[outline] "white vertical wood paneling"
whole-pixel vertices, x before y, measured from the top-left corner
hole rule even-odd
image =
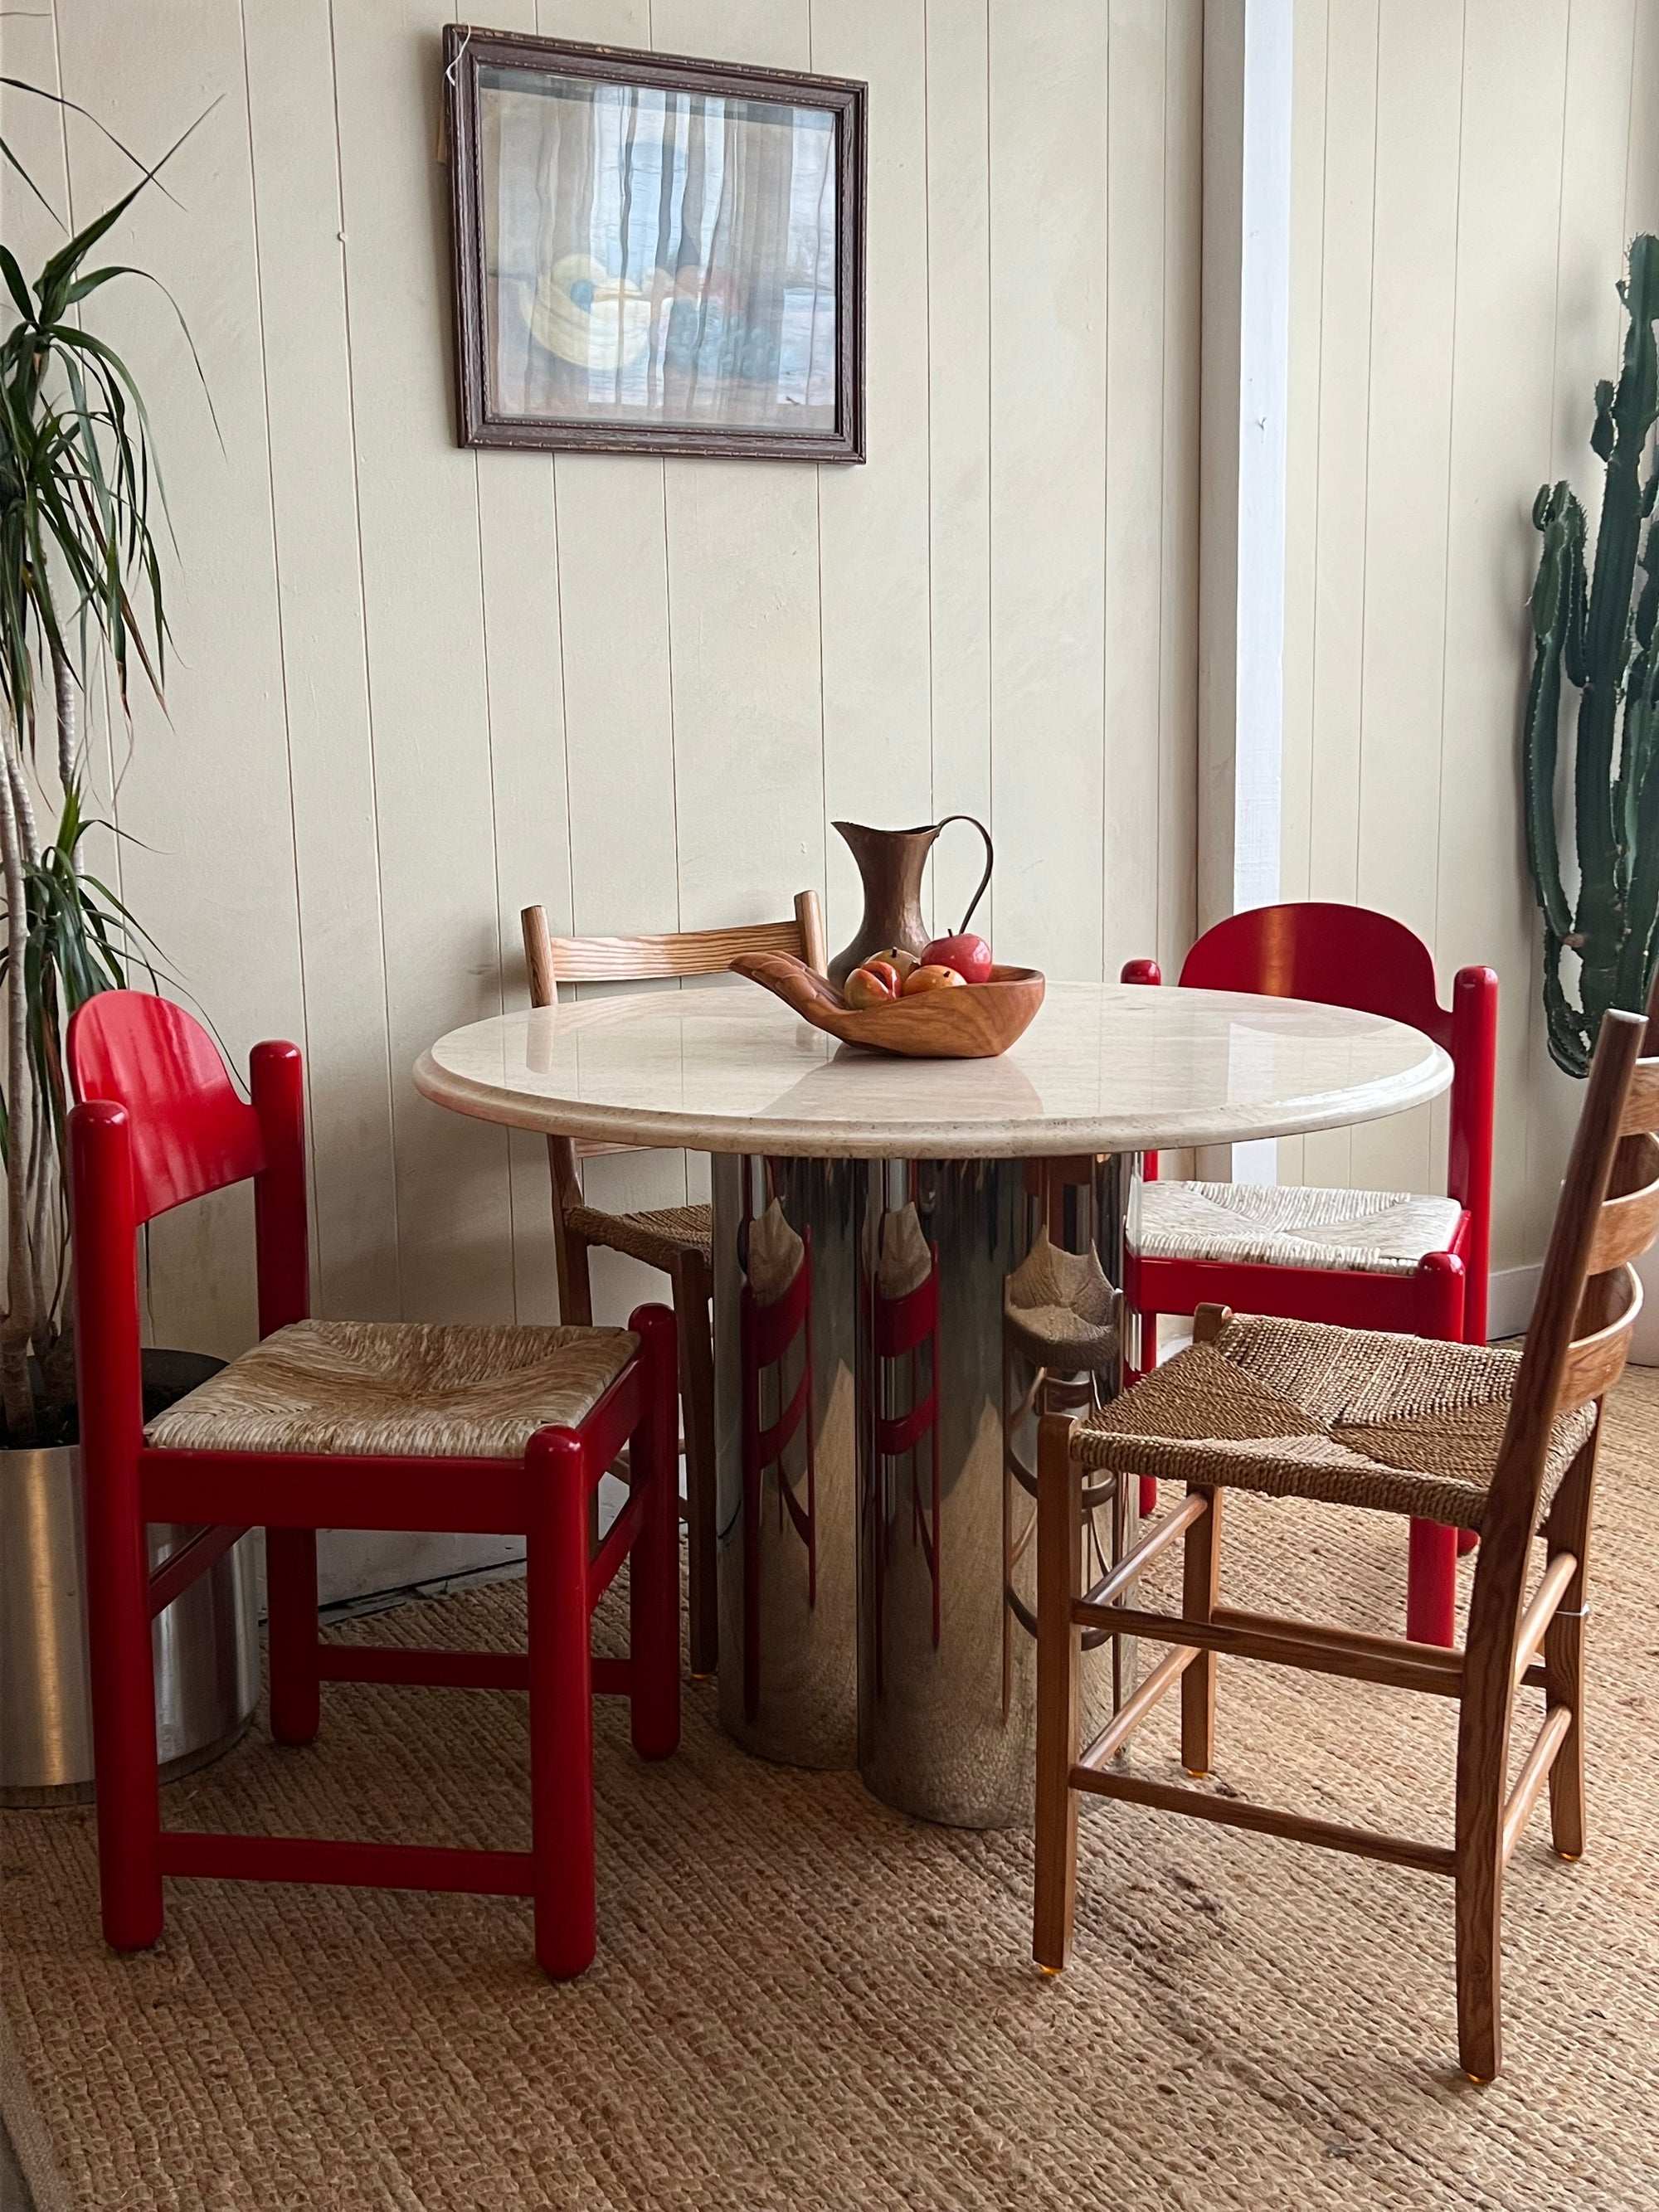
[[[1393,0],[1382,12],[1376,50],[1376,108],[1369,410],[1366,445],[1355,894],[1360,903],[1386,909],[1432,944],[1437,924],[1438,823],[1445,647],[1449,486],[1444,466],[1450,439],[1463,33],[1462,10],[1436,0]],[[1435,1160],[1431,1110],[1354,1130],[1350,1157],[1354,1181],[1373,1188],[1430,1190],[1444,1174],[1443,1142]]]
[[[1200,289],[1198,281],[1202,216],[1202,9],[1192,0],[1164,9],[1162,272],[1158,283],[1162,294],[1162,583],[1158,605],[1159,663],[1159,779],[1156,954],[1172,973],[1195,934],[1198,752],[1198,631],[1199,499],[1200,437]]]
[[[933,819],[929,654],[928,331],[925,23],[922,0],[813,0],[811,62],[825,74],[866,78],[870,86],[866,359],[866,465],[818,472],[823,573],[823,694],[825,799],[828,818],[907,825]],[[826,925],[832,951],[853,935],[862,908],[857,874],[841,838],[828,838]]]
[[[309,1058],[319,1310],[486,1318],[553,1310],[544,1148],[436,1112],[413,1094],[410,1066],[434,1033],[523,997],[516,915],[534,897],[563,927],[630,930],[783,913],[794,890],[830,878],[833,937],[853,927],[857,883],[824,823],[835,812],[890,824],[970,810],[997,834],[999,949],[1074,975],[1153,944],[1177,955],[1192,913],[1200,27],[1199,0],[1077,0],[1034,10],[992,0],[503,0],[491,21],[544,33],[819,70],[871,82],[867,465],[851,469],[463,452],[453,443],[447,179],[438,155],[439,0],[58,0],[56,16],[3,24],[8,68],[46,83],[61,46],[65,88],[151,155],[221,94],[188,149],[112,245],[167,278],[199,343],[225,438],[222,453],[164,305],[104,295],[155,404],[181,550],[168,725],[144,706],[119,799],[126,890],[239,1058],[259,1035],[293,1035]],[[176,1339],[229,1351],[252,1334],[246,1204],[238,1198],[157,1233],[155,1325]],[[6,97],[5,118],[82,218],[121,182],[119,158],[77,126],[65,175],[57,118]],[[604,1204],[669,1203],[703,1181],[698,1164],[664,1152],[592,1163],[589,1189]],[[972,838],[955,831],[939,861],[939,917],[954,920],[977,872]],[[661,1279],[601,1262],[598,1304],[614,1314]],[[5,185],[5,231],[38,259],[47,235]]]
[[[169,721],[142,690],[132,696],[137,744],[118,793],[124,890],[185,984],[211,1012],[239,1058],[259,1036],[302,1034],[290,775],[284,719],[251,164],[240,16],[211,0],[99,8],[81,2],[58,11],[63,89],[131,143],[161,149],[198,115],[212,111],[165,173],[173,200],[147,191],[121,227],[118,257],[151,270],[181,304],[203,362],[223,443],[216,440],[186,342],[163,295],[149,285],[111,286],[99,325],[143,371],[182,552],[168,550],[176,647],[168,662]],[[253,1328],[247,1194],[239,1192],[158,1223],[151,1234],[153,1326],[161,1340],[230,1350]],[[131,167],[82,118],[70,118],[72,200],[84,219],[131,183]],[[211,516],[211,538],[190,526]]]
[[[1595,379],[1616,370],[1620,321],[1612,288],[1630,231],[1659,218],[1659,27],[1653,0],[1382,0],[1338,6],[1299,6],[1285,826],[1288,893],[1358,898],[1398,915],[1433,944],[1443,981],[1472,960],[1498,967],[1503,990],[1495,1265],[1511,1267],[1538,1257],[1580,1091],[1549,1065],[1538,1012],[1536,926],[1519,848],[1517,729],[1530,646],[1524,607],[1537,553],[1528,512],[1538,482],[1566,472],[1593,503],[1601,471],[1586,450]],[[1443,1172],[1443,1113],[1363,1132],[1305,1144],[1308,1178],[1415,1183]]]
[[[1164,350],[1165,11],[1161,0],[1113,0],[1108,20],[1106,384],[1113,397],[1105,420],[1105,593],[1103,635],[1105,745],[1103,844],[1112,857],[1104,884],[1101,974],[1115,978],[1126,958],[1145,956],[1156,946],[1159,852],[1160,746],[1147,741],[1159,726],[1161,656],[1146,646],[1157,638],[1164,582]]]
[[[399,1312],[396,1239],[386,1232],[396,1212],[386,969],[366,652],[330,19],[326,0],[246,0],[243,21],[259,285],[259,321],[270,468],[286,722],[291,776],[306,1054],[313,1126],[314,1261],[319,1313],[374,1317]]]
[[[988,165],[988,0],[927,0],[926,93],[930,641],[933,805],[938,817],[965,811],[988,823],[991,815],[990,337]],[[982,861],[977,838],[958,825],[938,846],[931,879],[934,927],[944,932],[960,923],[979,879]],[[989,939],[995,927],[995,877],[974,923]]]
[[[993,795],[1000,853],[997,927],[1003,957],[1029,962],[1059,977],[1088,980],[1101,973],[1105,874],[1121,856],[1103,853],[1107,234],[1107,11],[1093,0],[1055,0],[1042,9],[994,0],[990,19],[991,132]]]

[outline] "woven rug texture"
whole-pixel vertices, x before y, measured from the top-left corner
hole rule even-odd
[[[1128,1808],[1085,1802],[1076,1963],[1052,1983],[1029,1964],[1030,1837],[927,1827],[885,1811],[852,1776],[795,1772],[745,1758],[718,1730],[710,1687],[688,1688],[683,1750],[665,1765],[637,1762],[617,1704],[598,1713],[601,1954],[582,1982],[556,1988],[531,1961],[528,1907],[515,1900],[172,1882],[166,1936],[151,1954],[119,1960],[98,1939],[93,1829],[84,1811],[13,1812],[0,1820],[0,2100],[42,2212],[743,2212],[744,2208],[1052,2212],[1587,2212],[1659,2205],[1659,1374],[1632,1373],[1610,1410],[1594,1603],[1590,1850],[1577,1867],[1553,1860],[1538,1814],[1511,1864],[1506,1927],[1508,2072],[1482,2092],[1455,2069],[1449,1882]],[[278,1752],[260,1735],[165,1794],[172,1824],[523,1846],[526,1757],[521,1702],[505,1694],[329,1686],[322,1737],[308,1750]],[[1449,1836],[1455,1715],[1449,1702],[1223,1662],[1217,1787],[1434,1838]],[[1393,1628],[1401,1617],[1404,1525],[1348,1509],[1230,1497],[1225,1577],[1231,1600]],[[522,1585],[501,1583],[339,1632],[371,1639],[487,1647],[522,1635]],[[1133,1747],[1138,1770],[1176,1778],[1173,1704]]]

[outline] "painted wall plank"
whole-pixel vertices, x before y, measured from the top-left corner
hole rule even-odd
[[[990,564],[990,334],[988,164],[988,0],[928,0],[926,14],[929,537],[928,555],[933,805],[938,817],[964,811],[988,823],[992,808]],[[971,831],[957,824],[939,841],[931,872],[932,920],[939,931],[955,928],[963,918],[981,873],[981,848]],[[973,925],[995,945],[995,874]]]
[[[1104,603],[1106,333],[1105,330],[1106,12],[1086,0],[1058,0],[1041,12],[994,0],[990,28],[992,327],[993,795],[1000,858],[998,929],[1003,957],[1037,964],[1056,977],[1090,980],[1100,973],[1104,900],[1100,854],[1103,797],[1103,634]]]
[[[1366,441],[1356,892],[1359,903],[1391,914],[1432,945],[1436,939],[1450,440],[1463,37],[1462,15],[1432,0],[1389,0],[1378,28],[1369,413]],[[1437,1152],[1431,1109],[1354,1130],[1350,1157],[1353,1181],[1372,1189],[1433,1190],[1445,1176],[1444,1137]]]
[[[1156,950],[1160,961],[1173,971],[1195,934],[1197,822],[1197,624],[1200,424],[1200,292],[1194,278],[1200,264],[1202,228],[1202,9],[1191,0],[1166,0],[1163,159],[1164,176],[1161,287],[1163,297],[1163,481],[1162,579],[1158,608],[1159,694],[1158,875]]]
[[[1377,0],[1356,0],[1332,11],[1332,36],[1327,58],[1316,519],[1318,564],[1316,580],[1307,896],[1317,899],[1353,900],[1357,891],[1359,745],[1362,703],[1367,428],[1371,392],[1370,362],[1372,266],[1369,241],[1373,221],[1376,116]],[[1305,1170],[1310,1182],[1341,1185],[1351,1178],[1350,1133],[1339,1130],[1304,1140]]]
[[[1555,316],[1555,256],[1539,251],[1539,240],[1555,238],[1559,215],[1566,26],[1565,0],[1527,0],[1527,5],[1469,0],[1451,483],[1446,726],[1459,739],[1445,748],[1442,775],[1438,952],[1446,963],[1483,957],[1499,966],[1508,985],[1500,1021],[1495,1266],[1512,1266],[1532,1255],[1525,1250],[1528,986],[1533,937],[1530,896],[1520,865],[1515,721],[1525,681],[1526,614],[1534,542],[1528,518],[1533,489],[1548,465],[1553,401],[1549,345],[1517,345],[1517,332],[1549,333]]]
[[[823,883],[823,793],[817,471],[803,464],[744,464],[684,459],[665,463],[680,912],[685,927],[787,915],[795,892]],[[808,0],[761,7],[752,0],[654,0],[653,36],[663,50],[714,54],[769,67],[807,69],[811,47]]]
[[[236,17],[210,3],[100,8],[79,0],[58,14],[64,91],[155,155],[216,100],[221,103],[167,169],[173,201],[146,192],[110,239],[114,257],[145,266],[185,302],[218,417],[222,450],[173,311],[153,287],[110,287],[99,326],[118,349],[142,362],[181,553],[167,550],[176,649],[169,662],[170,722],[145,695],[134,691],[135,747],[118,794],[125,896],[240,1062],[258,1036],[301,1034],[301,1013],[289,774],[285,740],[252,188],[240,27]],[[234,1349],[251,1334],[253,1312],[249,1212],[242,1193],[160,1221],[152,1233],[152,1324],[161,1339],[214,1351]],[[85,121],[72,118],[70,143],[74,204],[90,212],[131,181],[129,165]]]
[[[1104,882],[1101,972],[1108,977],[1155,943],[1158,915],[1160,748],[1152,738],[1160,722],[1158,621],[1164,585],[1164,475],[1165,7],[1163,0],[1114,0],[1109,12],[1106,377],[1111,397],[1105,423],[1105,598],[1103,644],[1105,746],[1103,848],[1111,855]]]
[[[313,1251],[316,1311],[327,1316],[379,1318],[399,1312],[396,1194],[375,781],[369,714],[331,34],[325,0],[249,0],[243,15],[287,732],[292,783],[315,1216]]]
[[[456,447],[447,345],[450,307],[446,175],[437,159],[441,76],[439,33],[449,11],[436,0],[403,0],[400,6],[337,10],[335,34],[368,663],[378,793],[404,1312],[411,1318],[507,1320],[514,1309],[506,1134],[444,1113],[416,1095],[409,1072],[425,1045],[448,1028],[500,1010],[497,887],[483,626],[477,476],[475,456]]]
[[[824,770],[826,816],[888,827],[933,819],[928,627],[928,318],[924,10],[921,0],[814,0],[811,14],[811,64],[822,73],[864,78],[870,83],[866,349],[867,465],[819,469]],[[841,839],[826,839],[826,924],[831,951],[853,935],[863,908],[856,871]]]

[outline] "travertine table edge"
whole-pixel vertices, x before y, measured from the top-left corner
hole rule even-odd
[[[1221,993],[1055,984],[1030,1030],[1000,1060],[908,1061],[840,1045],[757,990],[659,991],[497,1016],[448,1033],[422,1055],[413,1073],[416,1088],[435,1104],[496,1124],[646,1146],[793,1157],[997,1158],[1188,1148],[1304,1133],[1387,1117],[1434,1098],[1450,1083],[1450,1061],[1437,1045],[1402,1024],[1344,1009]],[[1212,1042],[1224,1024],[1243,1082],[1252,1058],[1265,1069],[1279,1045],[1328,1053],[1332,1080],[1269,1101],[1230,1097],[1206,1106],[1148,1097],[1158,1082],[1177,1083],[1206,1025]],[[685,1038],[741,1053],[724,1098],[640,1103],[584,1090],[705,1085],[710,1071],[684,1064]],[[1058,1113],[1046,1103],[1056,1085],[1069,1098],[1088,1090],[1091,1070],[1066,1067],[1063,1035],[1085,1014],[1092,1024],[1085,1051],[1113,1062],[1092,1070],[1097,1099],[1103,1081],[1125,1096],[1123,1104]],[[642,1028],[671,1024],[680,1037],[680,1066],[630,1050]],[[1370,1073],[1341,1080],[1343,1058],[1375,1063]],[[808,1084],[811,1111],[799,1111]]]

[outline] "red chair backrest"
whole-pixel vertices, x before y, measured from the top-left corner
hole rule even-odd
[[[1468,967],[1457,972],[1449,1010],[1438,1002],[1432,954],[1406,925],[1376,910],[1335,902],[1302,901],[1248,910],[1218,922],[1194,945],[1181,969],[1182,986],[1297,998],[1351,1008],[1407,1023],[1448,1050],[1452,1061],[1447,1190],[1470,1212],[1466,1313],[1472,1338],[1484,1337],[1490,1233],[1490,1206],[1495,1102],[1498,980],[1489,967]],[[1125,970],[1125,981],[1156,981],[1153,964],[1136,962]]]
[[[302,1072],[300,1052],[291,1044],[270,1041],[255,1046],[251,1060],[252,1104],[239,1097],[217,1046],[200,1023],[172,1002],[134,990],[100,994],[79,1009],[69,1026],[67,1060],[76,1104],[70,1115],[70,1164],[77,1267],[83,1243],[103,1273],[112,1276],[137,1224],[189,1200],[250,1178],[254,1182],[260,1334],[265,1334],[310,1312]],[[86,1268],[79,1267],[83,1299]]]
[[[1200,937],[1186,957],[1179,979],[1183,987],[1247,992],[1345,1006],[1407,1023],[1449,1050],[1454,1016],[1438,1003],[1433,958],[1427,946],[1401,922],[1376,910],[1332,902],[1304,902],[1250,909],[1224,920]]]
[[[132,1162],[136,1218],[141,1223],[190,1200],[254,1176],[265,1165],[259,1115],[237,1092],[217,1047],[201,1024],[176,1005],[148,994],[125,990],[100,994],[79,1008],[68,1028],[68,1059],[71,1086],[77,1103],[100,1101],[119,1105],[126,1113]]]

